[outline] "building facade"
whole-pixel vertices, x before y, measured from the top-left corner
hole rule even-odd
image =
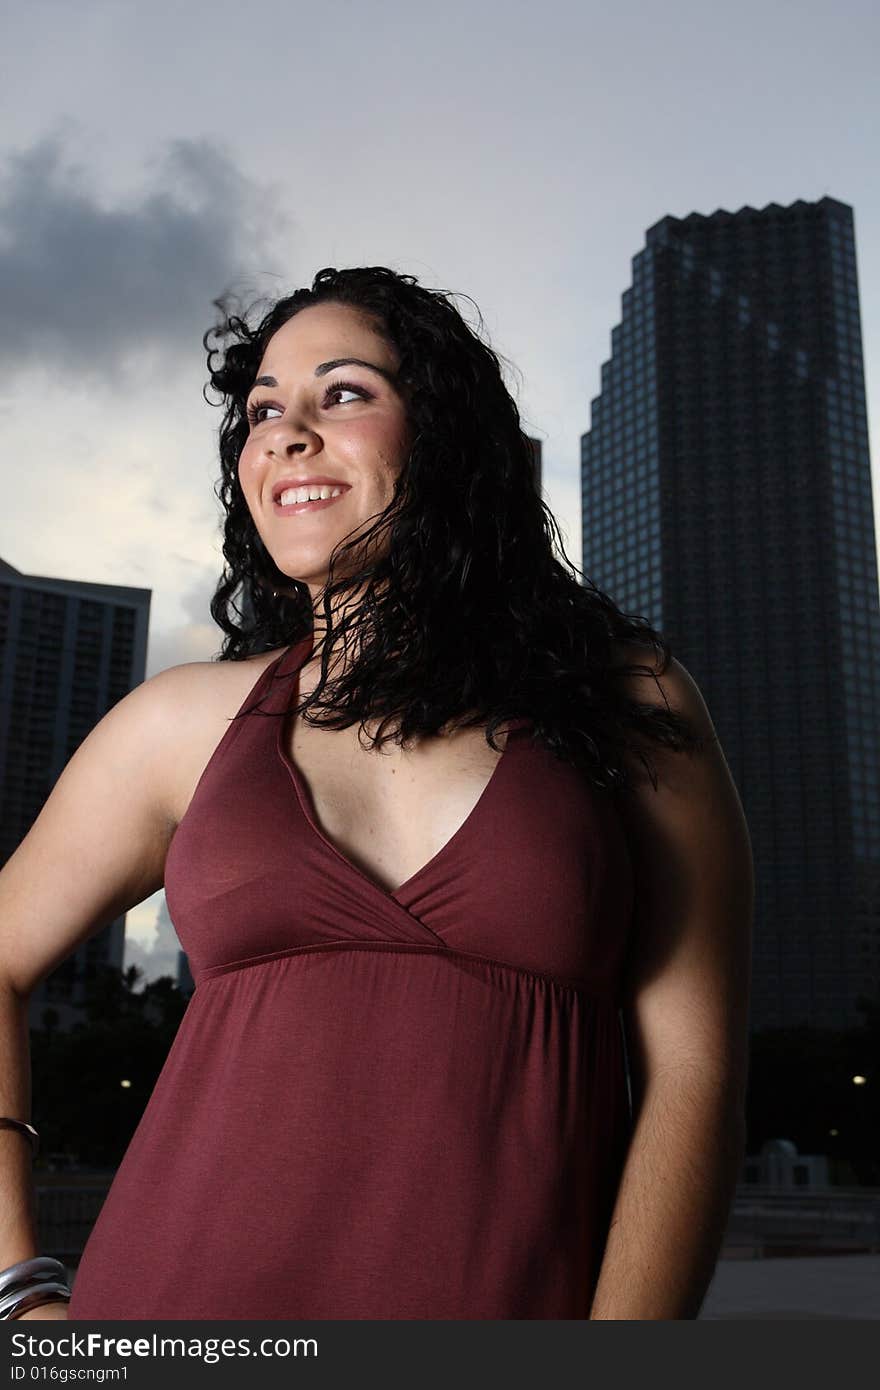
[[[864,1022],[858,1000],[880,996],[880,613],[862,352],[853,209],[827,196],[818,201],[663,218],[649,229],[628,286],[582,446],[583,571],[627,612],[644,616],[663,632],[705,696],[748,819],[755,861],[756,901],[751,1027],[797,1025],[848,1027]]]
[[[151,590],[27,575],[0,560],[0,864],[9,858],[26,835],[74,751],[109,709],[145,678],[148,627]],[[41,1027],[45,1010],[51,1007],[58,1016],[57,1027],[66,1028],[80,1016],[90,985],[103,963],[123,968],[124,915],[107,924],[79,948],[37,987],[30,999],[30,1026]]]

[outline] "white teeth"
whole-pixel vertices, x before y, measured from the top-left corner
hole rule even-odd
[[[337,486],[332,488],[328,485],[314,485],[295,488],[289,488],[282,493],[277,500],[282,506],[314,500],[321,500],[340,495],[343,489]]]

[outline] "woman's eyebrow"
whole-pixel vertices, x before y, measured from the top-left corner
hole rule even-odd
[[[395,384],[396,378],[394,374],[386,369],[375,364],[353,357],[335,359],[319,364],[315,369],[314,375],[317,377],[322,376],[333,370],[344,365],[357,365],[375,371],[391,384]],[[277,388],[278,382],[273,376],[267,375],[255,379],[252,386],[266,386],[272,388]]]

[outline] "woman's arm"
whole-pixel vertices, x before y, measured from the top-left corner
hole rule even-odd
[[[171,778],[185,751],[186,715],[196,704],[187,694],[189,678],[185,667],[177,667],[137,686],[107,712],[72,755],[27,834],[0,870],[0,1115],[31,1123],[31,1070],[28,1021],[30,999],[37,985],[77,948],[119,915],[163,886],[165,856],[172,831]],[[41,1253],[30,1145],[19,1132],[0,1130],[0,1271]],[[23,1321],[67,1318],[66,1305],[53,1301],[19,1315]]]
[[[660,782],[656,793],[640,760],[631,759],[635,790],[619,799],[634,861],[636,891],[633,926],[624,972],[623,997],[635,1125],[617,1196],[590,1314],[591,1319],[696,1319],[715,1269],[745,1148],[745,1100],[748,1066],[748,1021],[754,881],[751,843],[740,800],[700,691],[684,667],[673,659],[659,681],[670,707],[687,715],[707,738],[706,750],[693,756],[647,745]],[[658,704],[657,683],[650,677],[624,675],[633,699]]]

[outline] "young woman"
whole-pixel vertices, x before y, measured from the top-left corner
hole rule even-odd
[[[210,608],[225,637],[219,661],[175,667],[144,683],[111,710],[72,758],[37,823],[3,872],[0,974],[18,1000],[81,939],[162,885],[197,988],[78,1266],[70,1307],[48,1300],[25,1317],[270,1319],[695,1318],[711,1279],[743,1151],[752,888],[751,848],[739,800],[699,689],[661,636],[555,557],[555,526],[535,484],[531,450],[495,355],[444,295],[383,267],[324,271],[253,323],[218,299],[221,321],[204,336],[211,380],[225,407],[220,434],[225,570]],[[25,1087],[12,1043],[3,1114],[25,1119]],[[35,1253],[24,1222],[8,1234],[5,1265]]]

